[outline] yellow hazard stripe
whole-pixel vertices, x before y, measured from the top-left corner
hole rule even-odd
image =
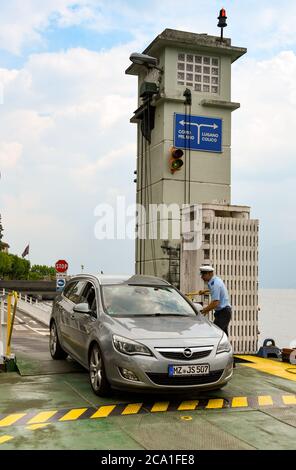
[[[198,400],[190,400],[188,401],[184,401],[179,405],[178,410],[180,411],[195,410],[195,409],[198,404]]]
[[[33,430],[35,430],[47,427],[51,423],[42,423],[40,424],[35,424],[27,426],[26,425],[26,429]]]
[[[241,363],[240,366],[252,368],[268,374],[287,379],[288,380],[296,382],[296,374],[290,373],[286,370],[288,365],[289,364],[278,361],[271,359],[261,358],[257,356],[240,355],[236,356],[251,362]]]
[[[223,407],[224,401],[223,399],[210,399],[208,402],[208,404],[206,406],[207,409],[218,409]]]
[[[116,416],[135,415],[142,411],[148,413],[155,413],[171,411],[191,411],[204,409],[207,410],[223,409],[225,400],[222,398],[209,398],[206,400],[185,400],[179,403],[166,401],[160,402],[155,402],[154,404],[146,403],[121,403],[101,406],[96,410],[89,408],[82,408],[59,410],[41,411],[37,413],[29,418],[27,413],[14,413],[0,419],[0,428],[17,425],[25,426],[29,429],[33,430],[41,428],[50,423],[55,422],[60,422],[73,421],[81,419],[88,419],[105,418],[111,415]],[[229,403],[228,408],[251,407],[251,408],[271,406],[277,406],[278,400],[281,400],[282,405],[289,406],[296,405],[296,395],[291,394],[287,395],[280,394],[275,397],[270,395],[225,397]],[[83,414],[87,412],[87,416]]]
[[[143,404],[144,403],[137,403],[135,404],[131,404],[127,405],[121,414],[124,415],[126,415],[137,414],[140,410]]]
[[[26,413],[19,413],[17,414],[13,414],[9,415],[1,420],[0,421],[0,427],[4,427],[9,426],[14,424],[26,415]]]
[[[7,435],[3,435],[5,436],[0,436],[0,444],[3,444],[13,439],[14,437],[15,436]]]
[[[273,400],[271,396],[267,395],[263,396],[258,396],[258,402],[259,406],[264,406],[273,405]]]
[[[286,396],[282,396],[283,402],[284,404],[288,405],[292,405],[296,404],[296,396],[294,395],[284,395]]]
[[[116,408],[116,405],[112,405],[110,406],[103,406],[98,409],[91,417],[91,419],[95,418],[99,418],[108,417],[112,411]]]
[[[79,409],[75,409],[71,410],[59,419],[59,421],[70,421],[77,420],[86,410],[87,412],[87,408],[83,408]]]
[[[232,401],[231,406],[235,408],[236,407],[248,407],[248,401],[247,397],[233,397]]]
[[[33,424],[37,424],[46,422],[48,420],[57,413],[57,410],[53,410],[51,411],[41,412],[39,413],[28,421],[27,423],[28,425]]]
[[[167,411],[167,410],[169,406],[169,402],[156,402],[153,406],[151,410],[152,414],[154,412],[163,412]]]

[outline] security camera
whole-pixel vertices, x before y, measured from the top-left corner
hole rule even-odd
[[[132,53],[130,56],[130,60],[135,64],[141,65],[145,66],[149,68],[157,68],[158,70],[158,59],[145,54],[137,53]]]

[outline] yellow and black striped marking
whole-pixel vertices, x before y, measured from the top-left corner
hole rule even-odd
[[[286,379],[290,381],[296,382],[296,366],[289,365],[288,363],[283,362],[273,359],[268,358],[268,359],[256,356],[246,355],[239,355],[235,356],[245,361],[240,364],[241,366],[251,368],[277,377]]]
[[[182,401],[166,401],[146,403],[145,402],[102,405],[97,408],[91,407],[63,409],[59,410],[55,409],[44,411],[24,413],[15,413],[0,416],[0,431],[6,432],[8,427],[15,426],[25,426],[27,429],[34,430],[42,428],[52,423],[61,422],[71,422],[86,419],[91,419],[93,420],[115,416],[126,416],[157,413],[193,411],[206,410],[259,409],[269,407],[288,407],[296,405],[296,395],[287,394],[274,396],[268,395],[261,395],[252,397],[240,396],[225,398],[204,398]],[[8,434],[0,436],[0,444],[7,442],[13,437]]]

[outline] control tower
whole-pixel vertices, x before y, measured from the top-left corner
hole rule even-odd
[[[231,64],[247,53],[245,48],[232,46],[231,39],[168,29],[164,29],[141,54],[131,54],[132,65],[126,70],[127,74],[138,76],[138,107],[130,121],[138,124],[137,167],[136,173],[137,203],[145,208],[145,213],[138,217],[136,248],[136,273],[155,275],[165,278],[186,292],[201,288],[198,268],[200,264],[210,262],[216,265],[217,271],[225,280],[232,294],[236,294],[236,301],[244,304],[237,307],[243,314],[238,325],[232,322],[236,337],[243,337],[247,330],[248,342],[242,346],[238,341],[236,349],[245,352],[255,350],[257,334],[257,257],[258,221],[250,220],[250,207],[231,206],[231,114],[240,107],[239,103],[231,101]],[[242,238],[246,244],[244,253],[240,252],[241,243],[236,233],[241,237],[248,233],[251,238]],[[187,218],[187,229],[182,228],[182,220]],[[245,262],[251,267],[249,272],[245,267]],[[188,239],[194,240],[189,249]],[[167,225],[167,233],[160,228]],[[232,290],[227,282],[233,281]],[[162,205],[157,210],[154,205]],[[243,317],[247,323],[241,323]],[[232,249],[235,245],[235,255]]]

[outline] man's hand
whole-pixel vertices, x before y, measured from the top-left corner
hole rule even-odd
[[[217,300],[212,301],[207,307],[206,307],[201,310],[202,315],[203,314],[207,314],[211,311],[216,309],[219,305],[220,302]]]

